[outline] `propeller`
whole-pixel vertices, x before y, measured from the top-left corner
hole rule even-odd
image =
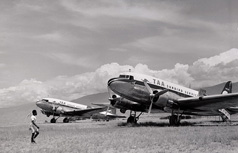
[[[159,97],[160,96],[169,91],[168,89],[165,89],[161,91],[154,94],[152,89],[150,87],[147,82],[147,80],[145,80],[143,81],[146,88],[150,95],[151,104],[150,102],[150,104],[148,113],[150,114],[151,112],[153,102],[155,102]]]

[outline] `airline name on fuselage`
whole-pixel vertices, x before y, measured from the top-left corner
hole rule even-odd
[[[77,108],[77,106],[73,105],[72,105],[68,102],[63,101],[59,100],[60,101],[54,101],[55,104],[57,104],[65,106]]]
[[[153,79],[153,84],[158,85],[164,87],[166,87],[164,81],[162,81],[158,79]]]
[[[166,84],[164,81],[157,79],[153,78],[152,84],[157,85],[161,87],[162,87],[173,90],[177,92],[183,93],[187,95],[193,96],[197,96],[198,95],[192,92],[187,91],[184,89],[182,89],[177,86],[175,88],[175,86],[171,84],[170,86],[170,84]],[[145,80],[147,80],[146,78]]]

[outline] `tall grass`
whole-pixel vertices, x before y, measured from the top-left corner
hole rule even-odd
[[[4,127],[0,128],[0,152],[25,152],[47,152],[52,153],[59,152],[74,152],[99,153],[103,152],[107,153],[128,152],[150,152],[152,153],[157,152],[188,152],[186,153],[194,152],[204,152],[202,153],[211,152],[237,152],[238,148],[238,125],[231,126],[220,123],[210,123],[210,125],[204,124],[202,127],[200,124],[196,125],[195,123],[178,127],[170,127],[167,123],[147,122],[141,122],[136,126],[128,126],[121,121],[101,122],[82,121],[78,123],[62,124],[64,123],[50,124],[40,124],[40,135],[36,140],[37,144],[30,144],[30,138],[31,134],[28,130],[28,125]]]

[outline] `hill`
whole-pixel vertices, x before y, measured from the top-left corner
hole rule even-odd
[[[108,101],[109,96],[107,92],[103,93],[100,93],[89,95],[73,100],[71,101],[73,102],[82,104],[86,105],[93,106],[92,103],[109,103],[109,99]]]

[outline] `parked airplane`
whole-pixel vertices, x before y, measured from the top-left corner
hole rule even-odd
[[[227,110],[238,105],[238,93],[233,93],[223,94],[225,93],[216,95],[208,95],[208,96],[201,92],[172,83],[153,77],[141,74],[128,72],[120,75],[119,77],[110,79],[108,82],[108,88],[115,93],[109,99],[112,106],[116,108],[119,108],[122,113],[126,113],[126,110],[130,110],[130,115],[127,120],[128,123],[137,123],[140,116],[143,112],[160,111],[171,113],[169,120],[170,125],[180,125],[181,115],[188,115],[211,116],[225,116],[229,119],[230,115]],[[136,112],[141,112],[137,117]]]
[[[110,110],[98,113],[96,113],[92,115],[92,119],[95,121],[107,121],[116,119],[121,118],[126,118],[125,116],[119,115],[116,114],[116,108],[111,108]],[[96,105],[98,105],[97,103]],[[108,115],[109,114],[111,115]]]
[[[71,102],[53,98],[44,98],[41,100],[36,102],[36,104],[40,109],[41,107],[41,112],[47,116],[48,118],[51,114],[53,117],[50,122],[54,124],[59,117],[65,117],[63,121],[64,123],[68,123],[69,122],[69,118],[74,116],[87,117],[89,118],[90,117],[95,113],[103,112],[104,111],[108,109],[107,107],[103,107],[93,108],[89,106]],[[113,115],[115,114],[107,113],[107,115]],[[54,118],[56,117],[54,116],[58,116],[58,118]]]

